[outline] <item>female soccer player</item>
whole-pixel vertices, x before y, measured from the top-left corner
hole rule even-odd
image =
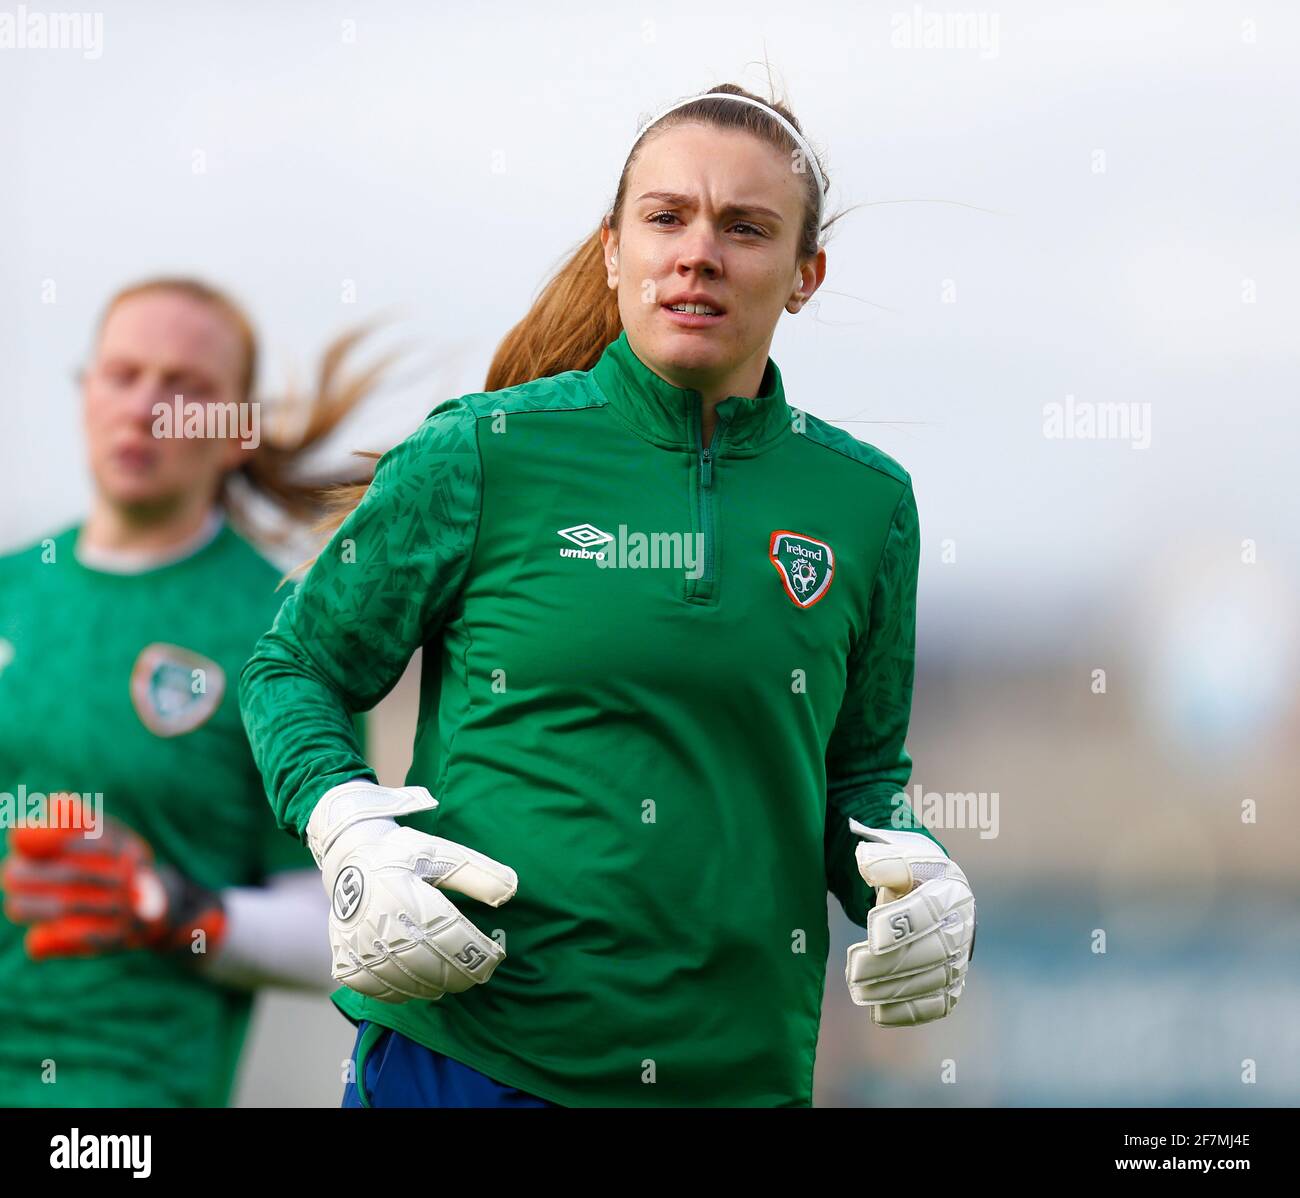
[[[221,293],[197,281],[159,278],[125,289],[109,302],[81,388],[94,498],[86,520],[0,560],[0,797],[7,804],[0,929],[0,1103],[72,1106],[224,1105],[228,1100],[257,985],[327,987],[329,958],[321,927],[327,909],[314,865],[302,845],[274,825],[240,720],[234,686],[237,673],[279,605],[278,574],[226,517],[242,501],[269,496],[293,513],[306,513],[310,494],[293,477],[295,452],[247,435],[254,422],[234,418],[213,435],[206,418],[248,415],[257,354],[253,330],[243,312]],[[299,450],[330,429],[358,397],[356,387],[339,387],[336,349]]]
[[[868,933],[846,962],[850,992],[882,1027],[916,1024],[949,1014],[961,993],[973,938],[974,902],[963,873],[917,823],[905,800],[919,534],[910,477],[893,459],[789,403],[769,348],[781,311],[799,312],[824,279],[823,171],[788,109],[727,84],[673,106],[643,128],[626,161],[611,210],[499,348],[484,391],[447,400],[379,464],[373,483],[285,605],[242,673],[243,714],[279,820],[308,839],[330,893],[336,1005],[359,1026],[356,1079],[344,1104],[809,1105],[828,944],[827,888]],[[351,734],[349,716],[378,702],[422,645],[424,670],[415,754],[406,788],[380,788]]]

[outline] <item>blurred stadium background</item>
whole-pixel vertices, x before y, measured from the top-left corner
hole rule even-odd
[[[773,349],[792,401],[882,447],[913,473],[924,538],[911,751],[923,793],[987,795],[994,828],[933,826],[976,891],[981,925],[967,995],[949,1020],[912,1031],[877,1030],[844,991],[843,949],[860,935],[831,903],[833,936],[816,1079],[818,1105],[1262,1105],[1294,1102],[1300,1080],[1300,964],[1298,624],[1296,278],[1297,10],[1273,0],[1246,15],[1213,3],[998,4],[965,43],[951,24],[927,45],[924,20],[947,10],[898,4],[750,5],[742,25],[724,12],[509,5],[433,13],[411,3],[174,7],[148,1],[104,6],[102,54],[0,50],[0,226],[7,232],[0,270],[0,551],[77,517],[87,499],[73,375],[103,301],[123,282],[158,271],[192,271],[230,289],[251,308],[264,338],[263,389],[303,376],[330,335],[383,312],[392,319],[378,340],[419,347],[383,401],[335,437],[330,455],[391,445],[443,397],[478,388],[494,347],[567,248],[595,227],[642,114],[723,79],[764,91],[763,53],[830,171],[831,209],[864,204],[835,224],[820,301],[779,327]],[[237,1093],[241,1105],[337,1104],[352,1030],[325,999],[270,994],[260,1001]],[[415,693],[410,674],[371,722],[382,781],[399,783],[409,757]],[[1050,437],[1048,405],[1124,404],[1145,435]]]

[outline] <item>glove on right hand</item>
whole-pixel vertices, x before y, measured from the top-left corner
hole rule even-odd
[[[330,789],[319,800],[307,825],[308,840],[332,903],[329,923],[334,980],[383,1002],[401,1003],[414,999],[434,1000],[487,981],[506,954],[496,941],[482,932],[439,891],[448,888],[495,907],[509,900],[518,889],[515,870],[460,844],[398,825],[392,817],[436,808],[437,800],[423,787],[385,788],[360,777]]]

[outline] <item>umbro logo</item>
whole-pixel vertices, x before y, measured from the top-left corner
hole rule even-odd
[[[588,523],[583,523],[557,531],[559,535],[582,547],[589,547],[594,544],[599,544],[613,539],[612,535],[603,531]]]
[[[604,560],[606,555],[604,550],[593,551],[591,547],[602,545],[614,539],[612,535],[603,531],[589,523],[581,523],[565,529],[557,530],[557,534],[573,543],[578,548],[562,547],[559,552],[561,557]]]

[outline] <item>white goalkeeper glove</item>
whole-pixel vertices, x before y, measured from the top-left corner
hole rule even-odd
[[[401,1003],[415,998],[433,1000],[488,980],[506,954],[495,940],[481,932],[439,890],[451,889],[497,908],[516,893],[518,879],[513,869],[462,845],[397,824],[393,817],[436,808],[437,800],[423,787],[384,788],[361,777],[327,790],[317,803],[307,824],[307,837],[332,903],[329,921],[333,979],[357,991],[384,1002]]]
[[[866,883],[876,889],[876,902],[867,915],[867,939],[848,948],[845,976],[853,1003],[870,1007],[872,1020],[882,1027],[910,1026],[939,1019],[951,1013],[962,993],[975,938],[975,901],[965,874],[932,839],[920,833],[867,827],[850,818],[850,829],[863,839],[855,849],[859,870]]]

